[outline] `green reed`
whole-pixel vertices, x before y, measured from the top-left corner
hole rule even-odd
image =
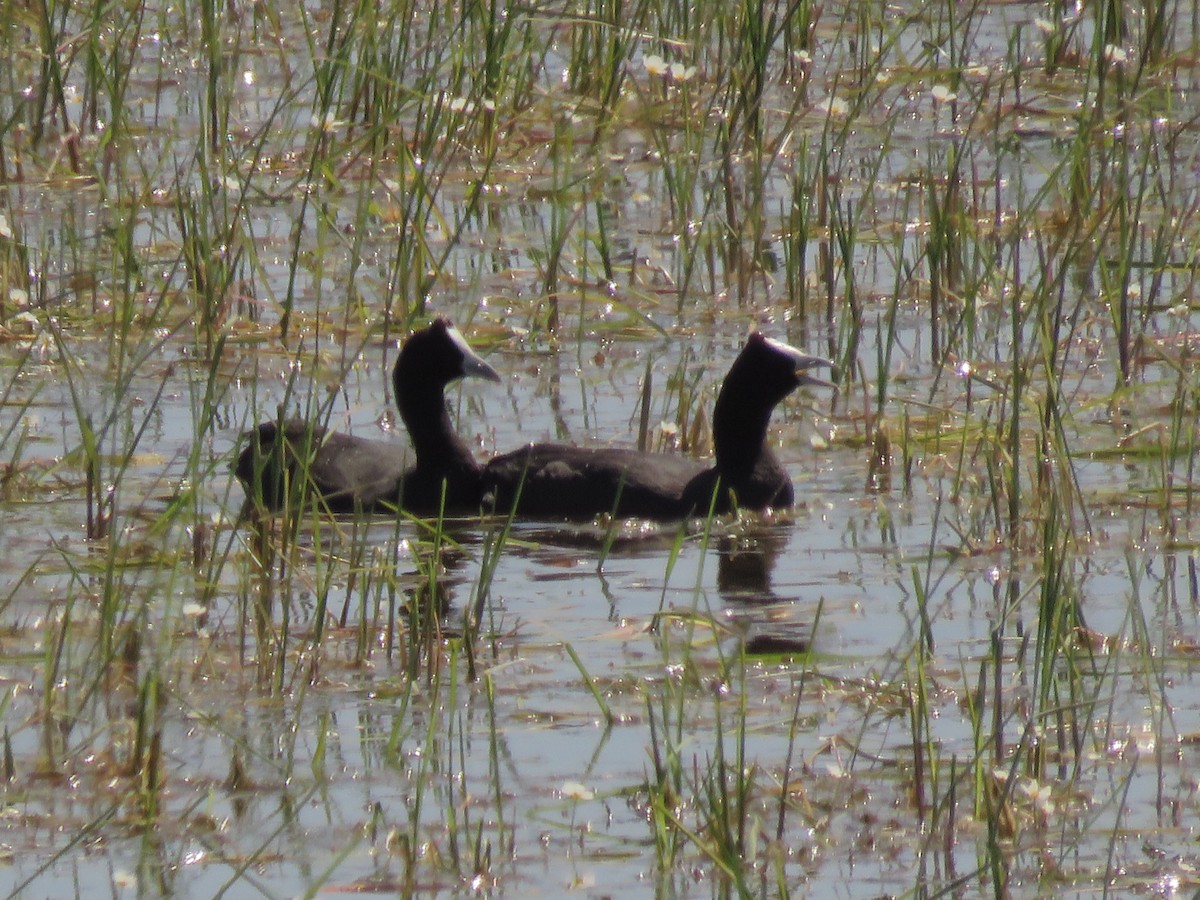
[[[607,127],[615,118],[623,101],[630,63],[639,44],[639,32],[648,18],[652,5],[644,0],[631,5],[610,0],[584,0],[570,33],[567,73],[571,90],[589,101],[590,112],[595,123],[593,142],[602,137]]]
[[[467,661],[467,678],[474,683],[480,676],[477,666],[477,647],[486,636],[493,660],[498,657],[498,638],[491,603],[493,582],[508,542],[515,515],[516,504],[520,494],[518,490],[513,509],[497,529],[487,529],[479,555],[479,572],[473,588],[473,596],[463,615],[463,643]],[[488,616],[487,627],[485,632],[485,612]]]

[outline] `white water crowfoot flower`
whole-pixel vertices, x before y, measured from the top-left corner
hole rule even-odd
[[[27,337],[37,336],[42,330],[42,324],[35,314],[26,310],[10,317],[4,324],[13,333]]]
[[[496,108],[495,100],[485,99],[477,102],[467,97],[444,95],[444,99],[448,108],[454,113],[472,114],[481,109],[487,112],[494,112]]]
[[[1116,45],[1109,44],[1105,46],[1103,53],[1106,61],[1115,66],[1120,66],[1128,62],[1129,56],[1128,51],[1123,48]]]
[[[315,113],[310,117],[310,125],[314,128],[328,134],[336,131],[345,125],[345,122],[336,118],[332,112],[327,112],[322,116]]]
[[[838,97],[828,96],[817,102],[816,107],[819,111],[825,112],[831,117],[845,117],[849,112],[849,105],[846,100]]]
[[[685,82],[693,78],[697,71],[696,66],[685,66],[681,63],[672,63],[669,70],[671,80],[680,83]]]
[[[565,799],[569,799],[577,801],[582,801],[594,799],[595,795],[594,791],[579,782],[569,781],[565,781],[561,787],[560,792]]]
[[[1028,810],[1034,813],[1040,823],[1044,825],[1049,816],[1055,812],[1057,807],[1053,797],[1052,785],[1027,776],[1017,776],[1014,797],[1024,801]],[[996,785],[1007,785],[1010,775],[1008,770],[997,768],[991,772]]]
[[[957,94],[948,87],[944,85],[939,84],[933,86],[930,91],[931,96],[936,103],[944,103],[953,101],[957,99]]]
[[[1043,820],[1047,818],[1055,812],[1056,806],[1052,798],[1053,794],[1051,785],[1040,782],[1032,778],[1024,778],[1019,785],[1020,791]]]
[[[643,57],[643,65],[648,74],[658,76],[665,76],[667,72],[667,65],[664,59],[660,56],[652,54],[648,54]]]
[[[676,83],[683,83],[693,78],[696,74],[697,70],[695,66],[686,66],[679,62],[667,63],[663,57],[655,54],[648,54],[643,57],[643,65],[648,74],[660,77]]]

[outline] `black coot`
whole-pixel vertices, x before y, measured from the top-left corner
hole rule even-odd
[[[443,392],[447,384],[460,377],[479,377],[499,382],[498,374],[472,351],[459,331],[446,319],[440,319],[414,334],[403,344],[393,371],[393,384],[401,417],[411,437],[412,449],[397,443],[366,439],[328,430],[296,418],[283,422],[284,447],[276,447],[280,427],[274,422],[261,423],[249,435],[249,442],[238,458],[235,471],[249,498],[257,497],[263,507],[273,511],[282,508],[292,490],[294,496],[313,496],[332,512],[381,510],[397,505],[416,513],[437,512],[445,489],[446,510],[478,512],[480,467],[469,449],[452,428]],[[307,471],[300,461],[307,456]],[[306,484],[293,487],[302,478]]]
[[[519,491],[518,515],[527,517],[585,519],[613,511],[617,516],[667,520],[706,514],[711,507],[720,514],[738,507],[759,510],[791,506],[795,500],[791,480],[767,444],[768,421],[776,405],[800,385],[833,385],[806,372],[812,367],[832,365],[828,360],[807,355],[792,347],[755,332],[737,357],[722,384],[713,415],[715,466],[681,456],[620,449],[582,448],[549,444],[535,444],[492,459],[483,470],[484,502],[500,514],[510,511]]]

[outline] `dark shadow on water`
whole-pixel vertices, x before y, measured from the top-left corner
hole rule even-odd
[[[789,521],[767,522],[749,518],[714,522],[712,543],[717,555],[716,584],[725,609],[724,616],[747,654],[784,656],[808,653],[812,640],[812,615],[801,597],[780,597],[772,587],[772,577],[778,560],[794,537],[794,524]],[[547,551],[580,550],[578,565],[532,573],[529,582],[568,580],[583,577],[597,577],[612,622],[619,619],[618,599],[601,564],[605,560],[669,554],[679,537],[681,524],[632,519],[612,522],[602,518],[587,524],[538,522],[513,524],[506,551],[536,557]],[[459,636],[461,631],[454,619],[455,597],[467,582],[466,564],[482,541],[488,521],[469,518],[443,521],[434,562],[431,547],[421,549],[423,563],[397,553],[395,579],[400,609],[395,610],[415,634],[431,633],[438,639]],[[416,541],[423,545],[431,538],[420,523],[380,516],[338,520],[356,532],[351,542],[361,547]],[[332,551],[338,541],[300,528],[291,538],[301,545]],[[267,580],[258,606],[269,614],[279,572]],[[345,588],[340,624],[344,627],[356,590],[353,577]],[[699,519],[685,525],[689,542],[703,535],[704,524]]]
[[[778,559],[792,537],[792,525],[749,526],[740,532],[724,535],[718,541],[717,589],[727,606],[725,616],[737,635],[747,655],[788,657],[808,653],[812,643],[812,620],[800,598],[782,598],[777,595],[771,585],[772,574]]]

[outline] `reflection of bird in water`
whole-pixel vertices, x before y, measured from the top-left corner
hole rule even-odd
[[[771,576],[779,553],[786,540],[786,531],[779,529],[763,529],[745,533],[727,535],[718,542],[717,588],[726,599],[747,602],[758,600],[772,601]]]
[[[463,568],[469,556],[458,547],[475,541],[469,528],[446,527],[447,544],[435,548],[420,543],[414,548],[415,570],[399,576],[397,580],[404,592],[406,599],[402,607],[411,628],[420,633],[427,629],[434,629],[440,637],[456,637],[461,635],[461,622],[450,620],[455,592],[466,580]]]
[[[798,599],[782,599],[776,596],[771,586],[771,576],[778,556],[788,540],[790,530],[782,528],[764,528],[726,536],[719,541],[717,583],[721,596],[729,605],[725,614],[737,632],[747,655],[789,656],[807,653],[812,645],[812,616],[801,617],[801,606]]]
[[[443,636],[450,636],[444,623],[452,607],[451,593],[445,582],[440,579],[423,578],[408,594],[408,598],[404,605],[410,627],[418,631],[422,629],[437,626]]]

